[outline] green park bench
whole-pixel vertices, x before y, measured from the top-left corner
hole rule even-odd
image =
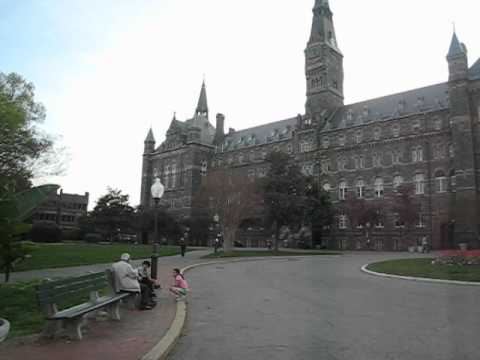
[[[52,337],[61,331],[65,331],[70,338],[80,340],[82,339],[82,327],[86,320],[86,315],[90,313],[104,308],[112,320],[120,320],[119,304],[122,299],[130,298],[130,294],[123,293],[119,294],[115,293],[112,287],[112,273],[107,270],[107,272],[93,273],[77,277],[73,277],[52,281],[46,281],[36,286],[36,292],[38,304],[46,316],[47,323],[43,333],[45,336]],[[100,296],[100,292],[107,290],[108,295]]]

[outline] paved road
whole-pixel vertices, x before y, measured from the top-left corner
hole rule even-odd
[[[188,275],[192,288],[186,332],[169,360],[241,360],[257,359],[284,360],[298,359],[353,360],[475,360],[479,359],[480,307],[480,288],[393,280],[375,277],[358,272],[361,265],[393,255],[349,254],[340,258],[328,257],[292,258],[288,260],[272,260],[209,266],[192,271]]]

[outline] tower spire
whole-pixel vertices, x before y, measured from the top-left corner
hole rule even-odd
[[[205,79],[204,79],[202,83],[201,91],[200,94],[196,110],[196,115],[202,115],[207,117],[208,119],[208,107],[206,90]]]
[[[328,0],[316,0],[313,10],[313,14],[314,14],[309,42],[309,44],[314,43],[322,43],[327,44],[334,48],[339,52],[341,51],[338,48],[333,20],[333,14],[330,8]]]

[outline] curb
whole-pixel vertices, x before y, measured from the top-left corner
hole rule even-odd
[[[367,267],[372,264],[367,264],[362,266],[361,270],[369,275],[386,278],[403,280],[421,282],[441,284],[445,284],[465,286],[480,286],[480,282],[457,281],[453,280],[447,280],[427,278],[403,276],[376,272],[367,269]]]
[[[141,360],[164,360],[171,352],[182,334],[184,328],[187,315],[187,309],[186,302],[181,301],[177,303],[176,314],[174,320],[166,334],[162,338],[150,351],[141,358]],[[189,265],[181,270],[182,274],[198,267],[210,265],[226,264],[242,262],[262,261],[269,260],[284,260],[292,258],[290,255],[285,257],[268,257],[248,258],[206,262]],[[309,256],[295,256],[295,258],[303,258]]]

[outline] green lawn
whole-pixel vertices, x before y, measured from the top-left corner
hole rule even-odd
[[[328,251],[306,251],[302,252],[286,251],[280,251],[276,254],[272,251],[249,251],[234,251],[226,253],[220,251],[216,254],[212,253],[201,258],[207,259],[218,258],[226,258],[249,257],[258,257],[281,256],[299,256],[322,255],[342,255],[338,252]]]
[[[377,272],[397,275],[450,280],[480,282],[480,266],[473,265],[471,266],[444,265],[432,265],[431,263],[433,259],[429,258],[423,258],[419,259],[392,260],[371,264],[366,269]]]
[[[87,265],[113,262],[119,259],[122,253],[129,253],[133,259],[149,258],[152,253],[152,247],[147,245],[127,245],[123,244],[107,245],[85,244],[38,244],[31,254],[31,257],[16,265],[14,271],[38,270],[39,269],[68,267],[72,266]],[[179,247],[170,246],[160,247],[160,256],[169,256],[179,254]]]
[[[9,337],[21,336],[30,334],[40,332],[45,321],[43,316],[36,304],[34,286],[36,282],[28,282],[9,285],[1,284],[0,287],[0,317],[10,320],[11,326]]]

